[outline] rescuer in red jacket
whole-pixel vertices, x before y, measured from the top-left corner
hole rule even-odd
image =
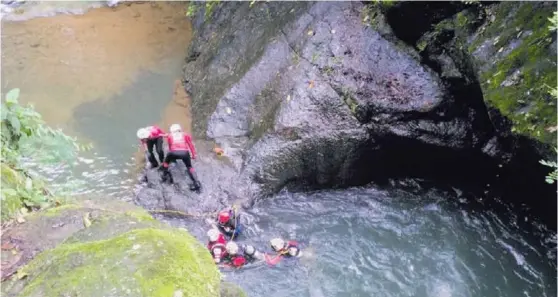
[[[164,179],[169,179],[171,183],[173,182],[172,175],[168,169],[169,163],[176,162],[176,160],[182,160],[187,168],[187,173],[192,181],[191,190],[199,190],[201,186],[200,182],[197,180],[196,175],[191,163],[191,159],[196,159],[196,152],[191,136],[183,132],[181,127],[177,124],[170,125],[170,134],[167,135],[168,151],[163,163]]]
[[[140,128],[137,132],[137,137],[139,138],[143,148],[148,151],[148,159],[152,167],[155,168],[159,166],[159,165],[153,151],[154,146],[159,158],[159,162],[163,163],[164,159],[163,142],[163,138],[166,134],[157,126],[155,125],[153,126],[149,126],[144,128]]]

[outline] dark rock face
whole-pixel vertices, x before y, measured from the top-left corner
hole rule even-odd
[[[219,5],[207,21],[203,22],[203,10],[194,20],[196,33],[184,70],[185,86],[192,99],[193,124],[195,136],[213,140],[224,149],[229,161],[228,166],[205,153],[195,165],[208,193],[183,200],[181,190],[166,190],[167,186],[154,185],[140,193],[138,200],[161,201],[156,207],[209,210],[236,199],[249,203],[255,199],[275,193],[285,186],[310,188],[351,186],[394,177],[420,177],[453,182],[473,181],[484,184],[503,174],[499,165],[509,159],[490,120],[476,75],[467,53],[453,46],[451,31],[432,37],[433,46],[417,51],[415,44],[425,33],[425,28],[420,27],[409,35],[413,42],[401,42],[396,33],[401,29],[388,22],[398,19],[398,10],[376,11],[372,17],[368,14],[375,9],[358,2],[256,2],[251,8],[249,3],[227,2]],[[431,6],[442,11],[429,21],[434,23],[460,10],[462,4],[452,4],[448,7]],[[409,14],[409,8],[399,4],[389,9],[402,9]]]

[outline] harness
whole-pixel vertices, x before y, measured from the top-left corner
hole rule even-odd
[[[292,248],[296,248],[297,251],[295,255],[292,256],[297,256],[300,254],[300,250],[297,243],[292,241],[289,241],[283,249],[279,250],[278,254],[285,256],[291,256],[289,253],[289,249]]]
[[[210,250],[212,254],[213,255],[214,255],[214,251],[216,248],[220,248],[224,251],[221,255],[221,258],[223,258],[226,252],[226,250],[225,244],[223,244],[218,242],[213,245],[212,245]]]

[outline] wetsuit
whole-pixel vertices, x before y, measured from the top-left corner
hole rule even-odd
[[[218,216],[217,222],[217,226],[221,232],[228,236],[230,239],[234,234],[234,237],[237,237],[240,233],[242,229],[242,227],[239,222],[240,218],[240,214],[235,211],[235,210],[231,208],[232,209],[226,209],[221,211],[220,214],[223,212],[228,212],[229,216],[229,217],[228,221],[224,222],[220,221]]]
[[[163,165],[165,172],[165,179],[169,178],[172,183],[172,175],[168,169],[169,163],[175,162],[178,160],[182,160],[187,168],[187,173],[194,184],[192,188],[197,190],[201,186],[199,182],[195,176],[194,169],[191,163],[191,159],[196,159],[196,153],[194,145],[190,136],[182,132],[178,132],[167,135],[167,140],[169,148],[167,155],[164,160]]]
[[[258,251],[257,250],[252,254],[250,254],[246,253],[245,248],[244,251],[245,251],[243,255],[246,261],[246,263],[252,263],[263,260],[264,259],[264,255]]]
[[[148,139],[141,140],[141,142],[148,151],[148,159],[152,166],[153,167],[158,167],[159,165],[153,151],[154,147],[155,147],[160,162],[164,162],[163,140],[163,136],[166,134],[157,126],[151,126],[147,128],[150,132],[150,135]]]
[[[298,257],[300,254],[300,249],[298,243],[295,241],[288,241],[284,248],[277,252],[280,254],[286,257]]]

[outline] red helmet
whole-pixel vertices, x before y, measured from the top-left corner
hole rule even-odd
[[[218,215],[218,220],[219,224],[226,224],[230,219],[230,215],[229,211],[221,211]]]

